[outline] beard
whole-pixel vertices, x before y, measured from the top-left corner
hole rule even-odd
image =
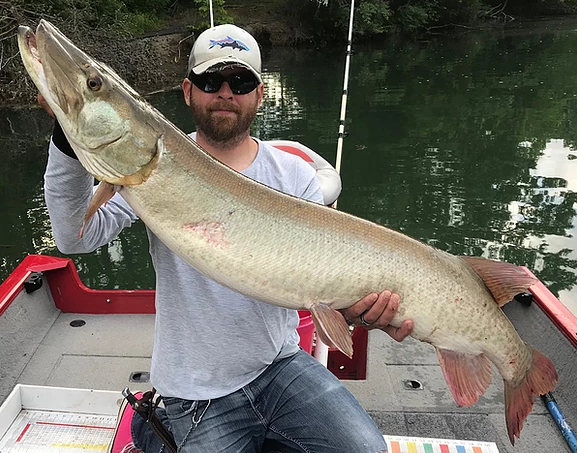
[[[258,108],[258,100],[255,95],[254,103],[244,110],[233,104],[222,100],[213,104],[206,108],[203,108],[195,104],[193,97],[190,95],[190,110],[196,125],[197,129],[210,144],[222,148],[231,148],[240,142],[250,134],[250,127],[256,116]],[[214,111],[223,110],[235,113],[235,115],[224,116],[215,114]]]

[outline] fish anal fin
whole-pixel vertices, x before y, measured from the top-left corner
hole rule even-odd
[[[343,315],[336,310],[325,304],[318,304],[311,308],[310,310],[317,333],[324,343],[331,347],[335,347],[350,358],[353,356],[353,344],[348,325]]]
[[[558,379],[558,374],[552,362],[543,354],[536,349],[532,349],[532,365],[520,382],[504,381],[505,403],[505,412],[508,434],[511,444],[514,445],[515,437],[519,438],[525,420],[532,410],[534,398],[552,391]]]
[[[85,227],[90,219],[95,215],[99,208],[111,199],[117,191],[118,187],[114,185],[103,181],[99,183],[99,184],[97,189],[93,195],[84,218],[83,223],[78,237],[82,238]]]
[[[484,354],[471,354],[452,351],[450,350],[437,348],[436,350],[443,374],[455,401],[460,406],[470,406],[476,402],[480,395],[484,394],[491,381],[492,375],[490,362]]]
[[[460,258],[472,267],[472,268],[483,281],[500,307],[512,300],[518,294],[524,292],[531,286],[537,282],[537,279],[526,272],[519,266],[508,263],[490,260],[478,257],[472,257],[462,256]]]

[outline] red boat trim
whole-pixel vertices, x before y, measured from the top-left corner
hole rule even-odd
[[[24,283],[29,276],[34,272],[42,272],[46,270],[56,269],[66,266],[72,260],[48,256],[38,255],[28,255],[17,267],[0,286],[0,317],[24,287]]]
[[[548,317],[552,322],[566,337],[575,348],[577,348],[577,319],[573,313],[555,297],[544,284],[539,281],[529,289],[534,296],[535,302]],[[524,268],[528,275],[535,276],[529,269]]]
[[[22,268],[20,266],[12,272],[8,278],[4,281],[0,287],[0,317],[22,289],[24,283],[31,273],[26,268]]]
[[[49,285],[50,291],[56,307],[66,313],[93,314],[155,314],[154,298],[155,290],[96,290],[88,288],[80,281],[74,262],[70,259],[39,255],[28,255],[0,286],[0,316],[20,293],[27,278],[34,272],[40,272],[50,274],[44,281]]]
[[[74,263],[70,260],[66,267],[51,270],[47,281],[56,307],[64,313],[91,314],[155,314],[155,290],[97,290],[86,287],[82,282],[79,277]]]

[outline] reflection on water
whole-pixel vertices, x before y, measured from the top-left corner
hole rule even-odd
[[[556,178],[564,182],[564,190],[553,189],[549,195],[562,195],[568,191],[574,192],[577,191],[577,152],[570,147],[565,145],[564,140],[553,139],[547,142],[542,155],[537,162],[536,168],[531,170],[530,175],[539,179],[539,187],[543,187],[544,182],[548,178]],[[544,194],[546,195],[547,188],[543,188]]]
[[[577,57],[570,50],[577,47],[576,23],[556,23],[508,33],[480,33],[415,42],[389,42],[368,47],[358,46],[352,62],[343,167],[344,188],[338,208],[398,230],[454,254],[483,256],[529,266],[571,309],[577,313],[576,228],[577,129],[577,80],[570,76],[577,70]],[[334,163],[345,57],[341,49],[265,51],[266,97],[252,132],[263,139],[285,138],[301,141]],[[57,253],[49,229],[49,222],[42,200],[41,189],[46,143],[51,126],[41,111],[7,113],[0,122],[0,140],[6,150],[0,172],[0,277],[4,278],[27,252]],[[92,287],[149,288],[155,284],[143,224],[137,223],[111,244],[88,256],[74,256],[84,281]],[[179,91],[153,97],[152,102],[184,132],[195,128]]]
[[[577,292],[573,286],[575,282],[574,272],[577,267],[577,253],[576,249],[577,241],[577,219],[575,215],[576,201],[575,193],[577,189],[577,156],[574,150],[566,146],[563,140],[555,139],[547,143],[542,155],[538,160],[535,168],[530,173],[536,182],[536,187],[532,188],[532,193],[542,206],[552,206],[551,215],[558,215],[554,222],[559,225],[560,229],[556,231],[544,230],[540,234],[528,236],[523,246],[529,249],[538,249],[544,252],[536,257],[534,268],[543,278],[548,274],[553,279],[550,286],[559,294],[559,298],[576,313],[577,305]],[[531,221],[532,209],[529,203],[519,206],[519,212],[522,221]]]

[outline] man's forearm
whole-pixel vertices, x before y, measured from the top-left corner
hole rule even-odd
[[[94,179],[89,175],[76,158],[72,158],[61,152],[51,139],[49,150],[48,161],[44,179],[44,195],[52,226],[53,233],[58,249],[64,253],[80,253],[92,251],[86,245],[83,240],[77,237],[82,226],[85,212],[93,192]]]

